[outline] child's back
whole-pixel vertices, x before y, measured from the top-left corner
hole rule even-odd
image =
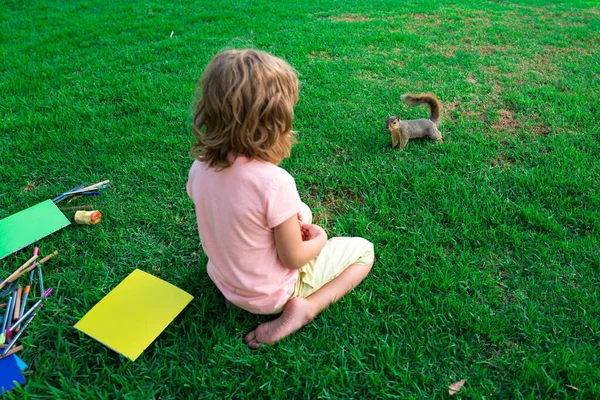
[[[203,248],[209,259],[207,272],[216,285],[230,302],[253,313],[267,314],[284,307],[294,290],[299,271],[285,268],[277,257],[273,229],[299,212],[301,203],[294,180],[286,171],[269,162],[238,157],[232,166],[220,171],[208,168],[205,163],[195,161],[190,171],[188,186],[188,194],[194,201],[200,237]]]

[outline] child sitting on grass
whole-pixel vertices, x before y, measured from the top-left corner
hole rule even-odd
[[[201,96],[196,108],[193,123],[194,136],[197,140],[192,149],[195,159],[189,173],[187,193],[194,202],[201,245],[208,258],[207,273],[228,302],[255,314],[281,314],[278,318],[262,324],[245,336],[244,341],[250,349],[257,349],[261,343],[272,344],[308,324],[317,314],[342,297],[365,278],[371,269],[374,261],[373,244],[364,239],[340,237],[328,240],[324,229],[313,224],[310,209],[300,200],[294,179],[278,165],[288,156],[295,141],[292,130],[293,109],[298,99],[299,84],[296,73],[286,62],[265,52],[252,50],[229,50],[217,54],[206,68],[201,81]]]

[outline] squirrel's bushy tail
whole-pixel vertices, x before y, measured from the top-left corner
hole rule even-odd
[[[441,121],[442,117],[442,107],[440,102],[434,95],[427,93],[419,94],[415,94],[407,93],[400,98],[409,105],[411,106],[415,105],[426,104],[429,106],[430,112],[430,119],[437,127]]]

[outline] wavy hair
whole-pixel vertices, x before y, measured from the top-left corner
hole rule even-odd
[[[284,61],[263,51],[253,50],[227,50],[216,55],[207,66],[200,82],[201,90],[200,98],[196,106],[193,122],[193,132],[196,139],[191,151],[193,157],[205,163],[210,167],[219,170],[229,167],[238,155],[254,159],[258,159],[278,164],[289,155],[295,139],[292,129],[293,109],[298,99],[299,84],[296,71]]]

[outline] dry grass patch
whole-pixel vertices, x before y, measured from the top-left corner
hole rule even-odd
[[[455,99],[452,102],[446,103],[443,102],[442,106],[443,108],[443,113],[442,115],[443,119],[446,119],[450,121],[454,121],[452,114],[457,108],[459,104],[459,101]]]
[[[514,165],[516,161],[514,158],[510,157],[503,153],[499,155],[494,159],[490,163],[492,167],[499,167],[506,168]]]
[[[439,28],[443,23],[443,19],[440,15],[436,14],[413,14],[411,18],[406,20],[406,27],[410,31],[419,31],[424,33],[428,33],[432,31],[434,27]]]
[[[483,56],[498,53],[506,53],[509,49],[510,47],[506,45],[496,45],[486,44],[477,48],[478,53]]]
[[[357,14],[342,14],[344,15],[336,16],[331,16],[326,19],[328,19],[332,21],[337,21],[350,22],[354,23],[355,22],[363,22],[370,21],[373,19],[363,15]]]
[[[458,109],[456,113],[472,119],[477,119],[483,121],[485,120],[481,110],[482,101],[480,99],[478,95],[474,95],[473,99],[468,102],[464,103],[459,103],[457,107]]]
[[[396,66],[400,69],[402,69],[406,67],[406,63],[402,61],[396,60],[391,60],[388,62],[392,65]]]
[[[358,72],[356,77],[360,80],[367,81],[371,82],[380,80],[378,76],[375,72],[368,70],[360,70],[362,71]]]
[[[551,134],[553,129],[549,126],[544,124],[539,124],[541,125],[537,125],[533,128],[532,133],[535,135],[547,136]]]
[[[365,200],[354,193],[353,189],[341,187],[334,190],[324,187],[314,182],[307,196],[307,203],[313,213],[313,223],[321,226],[325,228],[331,228],[329,222],[333,216],[343,215],[349,209],[348,202],[356,202],[361,203]],[[338,151],[338,155],[343,156],[343,154]]]
[[[35,189],[38,185],[37,183],[33,182],[28,182],[27,186],[24,189],[23,187],[23,192],[26,193],[31,191]]]
[[[317,59],[328,60],[332,60],[334,57],[326,52],[316,52],[314,51],[310,53],[309,52],[308,57],[311,59]]]
[[[517,120],[514,117],[512,112],[508,110],[504,109],[498,110],[499,119],[492,124],[492,128],[497,131],[511,131],[515,129],[519,124]]]
[[[559,47],[548,45],[543,46],[543,48],[547,53],[548,55],[552,55],[559,59],[563,59],[567,61],[574,55],[592,56],[588,48],[578,47]]]
[[[447,44],[441,45],[436,42],[431,42],[427,46],[432,52],[440,53],[442,57],[446,58],[450,58],[455,57],[456,51],[460,50],[465,51],[470,51],[463,44],[459,45],[453,45]]]

